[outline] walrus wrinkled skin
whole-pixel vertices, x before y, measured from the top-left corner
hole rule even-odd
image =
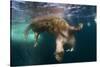
[[[44,16],[42,17],[38,17],[34,19],[33,19],[32,23],[29,24],[25,31],[25,36],[27,39],[28,34],[28,31],[31,30],[35,33],[35,40],[34,47],[36,47],[38,43],[39,34],[45,32],[51,33],[55,34],[56,38],[56,49],[54,53],[55,55],[56,60],[59,62],[61,62],[63,58],[64,52],[64,47],[65,45],[68,49],[65,51],[73,51],[74,50],[75,42],[74,32],[78,31],[82,29],[83,25],[84,24],[80,23],[76,26],[73,26],[69,25],[67,21],[60,17],[56,16]]]

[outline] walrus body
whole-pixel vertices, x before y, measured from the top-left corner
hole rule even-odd
[[[75,42],[74,32],[77,31],[79,31],[82,27],[84,25],[80,24],[77,26],[76,27],[74,26],[69,25],[68,22],[63,19],[63,18],[55,16],[45,16],[43,17],[38,17],[34,19],[33,18],[32,24],[31,22],[25,31],[25,37],[27,37],[29,29],[30,31],[30,29],[35,33],[36,39],[35,37],[35,42],[34,47],[38,46],[37,45],[38,37],[40,33],[46,32],[55,34],[56,38],[56,45],[55,56],[56,60],[60,62],[60,60],[61,62],[64,54],[64,45],[66,45],[68,49],[67,51],[73,51],[74,50]]]

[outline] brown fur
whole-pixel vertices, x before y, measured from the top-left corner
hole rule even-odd
[[[36,37],[35,40],[36,38],[34,46],[35,48],[37,46],[37,42],[39,34],[46,31],[46,32],[53,33],[56,35],[56,47],[55,56],[56,60],[60,62],[62,60],[64,52],[64,44],[67,43],[68,50],[66,51],[73,51],[74,46],[75,44],[75,40],[74,33],[72,32],[79,31],[82,27],[84,25],[80,24],[77,26],[76,27],[74,26],[69,25],[68,22],[63,19],[63,18],[55,16],[41,16],[43,17],[38,17],[34,19],[33,20],[31,24],[29,24],[29,25],[25,31],[25,35],[27,38],[28,32],[31,28],[35,34]]]

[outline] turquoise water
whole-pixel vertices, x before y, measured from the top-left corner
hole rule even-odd
[[[25,40],[24,33],[25,30],[28,24],[22,24],[18,23],[20,24],[13,24],[12,27],[12,39],[16,41],[19,41],[20,42]],[[27,41],[32,41],[34,38],[34,33],[30,32],[28,36],[28,37]]]
[[[34,31],[33,33],[30,29],[29,35],[27,40],[24,39],[24,31],[27,26],[27,24],[19,24],[21,23],[13,25],[12,24],[11,35],[11,55],[12,55],[11,59],[12,59],[11,61],[12,65],[33,65],[48,64],[52,64],[59,63],[55,60],[54,56],[55,46],[55,39],[52,34],[45,33],[41,34],[41,36],[39,38],[38,42],[38,46],[35,48],[33,47],[34,43]],[[60,63],[66,63],[79,62],[94,61],[96,60],[96,27],[93,21],[93,25],[92,23],[91,27],[86,27],[84,26],[83,30],[79,32],[75,33],[76,41],[75,51],[70,53],[69,52],[67,53],[65,52],[64,58],[62,62]]]
[[[24,33],[28,25],[29,24],[22,23],[18,23],[20,24],[13,24],[12,27],[11,31],[12,30],[11,32],[11,36],[12,40],[20,42],[33,42],[34,40],[34,31],[33,33],[31,29],[29,32],[28,37],[29,38],[25,39]],[[43,39],[42,38],[42,36],[39,36],[39,40]]]

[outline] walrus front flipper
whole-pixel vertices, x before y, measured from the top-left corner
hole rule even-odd
[[[83,27],[83,23],[79,23],[78,26],[69,26],[69,29],[74,31],[78,31],[82,29]]]
[[[28,25],[24,32],[25,39],[27,39],[29,30],[31,29],[31,25],[32,24]]]

